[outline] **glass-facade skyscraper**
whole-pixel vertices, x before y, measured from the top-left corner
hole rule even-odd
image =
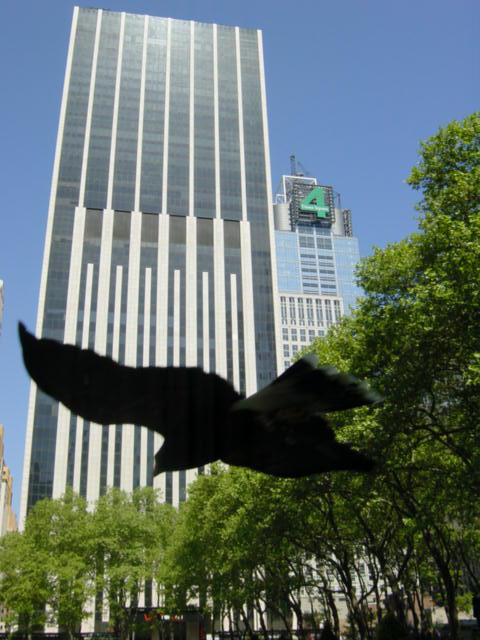
[[[318,184],[316,179],[299,174],[292,176],[283,176],[274,207],[275,234],[281,331],[278,341],[282,349],[281,370],[288,368],[299,352],[317,337],[323,337],[331,326],[354,307],[356,299],[361,295],[361,289],[356,285],[355,268],[360,258],[358,240],[353,235],[350,210],[335,206],[335,193],[331,186]]]
[[[282,356],[275,339],[276,277],[273,216],[270,194],[270,166],[261,31],[84,8],[74,8],[54,164],[36,328],[37,335],[87,347],[131,366],[195,365],[226,377],[242,392],[249,394],[273,380]],[[152,477],[153,457],[161,438],[138,425],[93,425],[77,417],[31,385],[20,513],[22,522],[28,510],[39,498],[62,495],[68,484],[92,501],[111,485],[125,489],[154,484],[173,505],[182,500],[194,470]]]

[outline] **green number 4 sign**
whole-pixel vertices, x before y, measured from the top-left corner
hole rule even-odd
[[[317,214],[317,217],[326,218],[326,215],[329,210],[329,207],[325,205],[324,194],[324,190],[320,187],[315,187],[301,200],[300,205],[300,210],[307,212],[313,212]]]

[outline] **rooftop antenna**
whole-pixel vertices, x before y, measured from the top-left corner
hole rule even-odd
[[[291,176],[295,176],[296,174],[296,159],[294,154],[290,155],[290,174]]]

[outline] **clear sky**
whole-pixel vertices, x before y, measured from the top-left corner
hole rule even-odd
[[[18,515],[29,390],[29,383],[21,361],[15,324],[21,319],[31,329],[35,328],[38,295],[55,144],[72,11],[75,4],[138,13],[263,29],[273,192],[283,173],[289,173],[289,157],[292,152],[309,172],[341,193],[343,206],[352,208],[354,234],[359,237],[362,256],[370,254],[374,245],[381,247],[403,238],[416,229],[414,205],[419,196],[403,183],[417,159],[419,141],[435,133],[440,126],[480,109],[480,3],[476,0],[295,0],[110,0],[104,5],[96,0],[3,0],[0,30],[1,221],[0,244],[0,277],[5,282],[5,304],[0,345],[0,421],[5,427],[5,457],[14,477],[14,508]]]

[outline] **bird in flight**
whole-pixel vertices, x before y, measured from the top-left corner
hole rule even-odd
[[[380,397],[360,381],[331,367],[317,367],[315,358],[311,355],[301,358],[265,388],[247,398],[237,392],[230,383],[214,373],[206,373],[197,367],[131,367],[122,365],[107,357],[50,339],[37,339],[19,322],[19,333],[26,369],[41,390],[63,404],[75,414],[96,424],[132,424],[144,426],[162,435],[165,440],[155,456],[154,474],[198,467],[219,459],[228,464],[242,466],[279,477],[300,477],[333,470],[370,471],[374,465],[373,461],[347,444],[337,442],[324,414],[378,402]]]

